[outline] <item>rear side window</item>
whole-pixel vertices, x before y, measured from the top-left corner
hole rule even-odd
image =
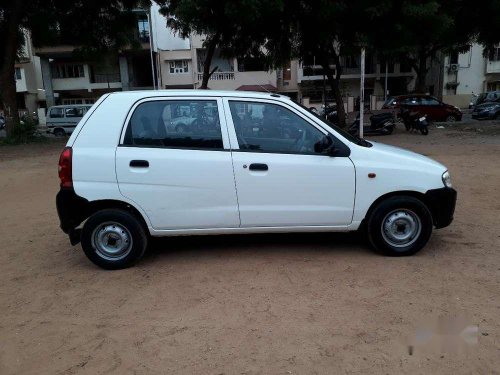
[[[218,149],[223,149],[223,144],[217,102],[213,100],[190,100],[168,101],[148,101],[137,106],[129,121],[123,144],[131,146],[147,146],[173,148]]]
[[[50,117],[53,118],[63,118],[64,116],[64,109],[62,108],[52,108],[50,111]]]

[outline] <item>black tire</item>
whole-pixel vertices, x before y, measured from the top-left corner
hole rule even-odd
[[[66,134],[65,130],[61,128],[55,128],[53,132],[54,136],[59,137],[64,137]]]
[[[81,242],[83,250],[87,257],[95,264],[102,268],[112,270],[127,268],[133,265],[141,259],[144,254],[147,247],[148,238],[145,229],[140,221],[133,215],[126,211],[118,209],[105,209],[95,213],[87,219],[83,227],[81,235]],[[97,232],[101,231],[105,236],[108,230],[123,234],[125,238],[124,244],[127,243],[126,239],[130,238],[129,244],[122,254],[107,256],[103,250],[99,250],[99,241]],[[110,240],[108,235],[108,246]],[[114,243],[121,243],[119,240]]]
[[[433,226],[432,216],[426,205],[420,200],[410,196],[393,196],[379,203],[372,212],[367,222],[367,233],[369,242],[376,251],[385,255],[392,256],[406,256],[413,255],[424,247],[428,241],[431,235]],[[411,218],[417,222],[416,218],[418,217],[419,225],[420,229],[416,232],[414,237],[410,237],[407,245],[403,242],[397,245],[389,239],[390,235],[383,229],[383,223],[390,222],[391,218],[399,214],[403,217],[402,221],[405,222],[405,218]],[[394,226],[398,226],[397,221],[393,220]]]
[[[428,128],[426,125],[424,128],[423,126],[420,130],[421,134],[426,135],[428,135],[429,131],[428,132]]]

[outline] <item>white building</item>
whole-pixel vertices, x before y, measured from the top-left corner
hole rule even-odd
[[[458,54],[454,54],[444,57],[440,79],[442,83],[442,89],[441,93],[444,101],[450,104],[456,105],[460,107],[467,107],[470,101],[472,94],[477,94],[488,91],[500,90],[500,46],[498,46],[490,56],[483,57],[483,47],[477,44],[473,44],[467,53]]]

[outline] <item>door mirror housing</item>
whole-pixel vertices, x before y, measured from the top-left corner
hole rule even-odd
[[[325,154],[330,156],[334,156],[336,154],[337,150],[334,145],[334,141],[332,137],[329,135],[325,135],[323,138],[314,145],[314,149],[316,153],[321,154]]]

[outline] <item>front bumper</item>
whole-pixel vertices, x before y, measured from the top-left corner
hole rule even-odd
[[[444,187],[439,189],[428,190],[425,195],[427,203],[432,214],[434,224],[437,229],[450,225],[453,220],[457,197],[457,191],[451,188]]]

